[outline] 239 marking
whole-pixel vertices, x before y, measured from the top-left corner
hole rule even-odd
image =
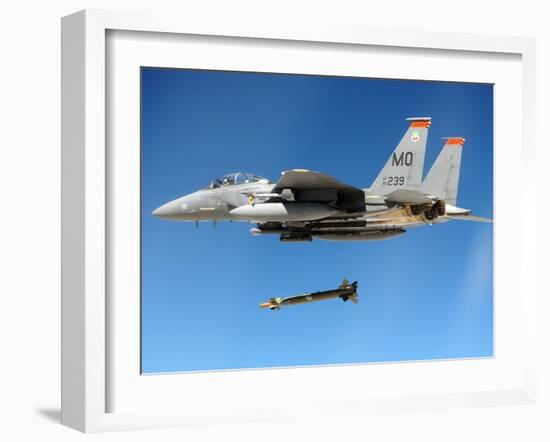
[[[385,184],[389,186],[393,185],[396,186],[400,185],[404,185],[405,181],[405,178],[402,176],[391,176],[386,178],[386,182]]]

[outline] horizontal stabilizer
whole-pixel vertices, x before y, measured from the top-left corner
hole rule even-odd
[[[490,223],[494,222],[492,221],[494,220],[487,218],[471,214],[465,214],[461,215],[446,215],[447,219],[458,220],[477,222]]]

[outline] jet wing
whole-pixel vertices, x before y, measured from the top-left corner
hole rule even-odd
[[[353,191],[358,191],[362,192],[361,189],[342,183],[330,176],[320,172],[300,169],[291,170],[282,172],[282,176],[274,188],[272,192],[279,192],[286,188],[294,190],[302,190],[339,189]]]
[[[404,189],[400,189],[390,193],[386,197],[387,201],[402,205],[405,204],[426,204],[433,203],[433,200],[425,194],[421,192],[414,190]]]
[[[363,190],[343,183],[330,176],[320,172],[300,169],[296,169],[283,172],[281,177],[271,192],[280,193],[285,189],[289,189],[293,191],[296,201],[319,201],[330,202],[338,200],[339,205],[343,208],[350,209],[359,209],[364,208],[365,200]]]

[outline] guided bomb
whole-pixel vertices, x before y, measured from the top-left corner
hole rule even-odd
[[[283,306],[302,304],[335,298],[340,298],[345,302],[349,300],[354,303],[358,303],[358,294],[357,292],[358,282],[356,281],[350,284],[348,280],[344,279],[341,285],[336,289],[309,293],[283,298],[273,298],[259,305],[262,308],[268,308],[271,310],[278,310]]]

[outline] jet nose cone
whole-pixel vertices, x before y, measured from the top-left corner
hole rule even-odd
[[[201,219],[197,211],[197,206],[196,197],[191,194],[166,203],[165,203],[153,211],[152,215],[162,219],[178,221],[192,221]]]
[[[174,214],[174,208],[172,203],[169,203],[162,205],[156,209],[151,214],[160,218],[165,218],[169,217]]]

